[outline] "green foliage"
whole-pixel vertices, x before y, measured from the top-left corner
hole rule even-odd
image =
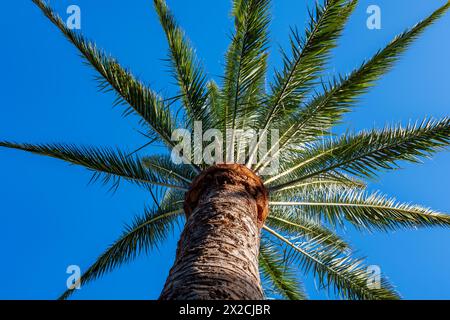
[[[423,31],[440,17],[450,6],[449,2],[447,4],[422,21],[412,28],[404,32],[398,36],[383,49],[377,52],[372,58],[365,62],[358,68],[346,76],[339,76],[326,86],[324,83],[323,93],[318,94],[303,107],[298,108],[301,101],[297,102],[295,110],[290,118],[281,118],[283,124],[279,129],[284,131],[280,138],[279,145],[279,153],[309,141],[314,141],[317,137],[329,134],[329,129],[340,122],[344,113],[348,112],[353,105],[357,102],[357,98],[368,90],[383,75],[389,71],[400,56],[408,47]],[[257,167],[262,166],[261,162]]]
[[[364,191],[333,189],[320,190],[304,193],[299,196],[302,198],[290,198],[285,201],[275,201],[270,204],[275,207],[297,207],[301,208],[300,217],[313,217],[317,219],[323,218],[327,222],[333,225],[343,225],[344,221],[348,221],[358,228],[370,230],[374,229],[384,231],[406,228],[427,227],[435,226],[450,227],[450,215],[442,214],[420,206],[400,203],[377,192],[370,194]]]
[[[102,254],[97,259],[87,270],[81,277],[76,284],[83,285],[100,277],[118,267],[133,260],[142,252],[147,253],[166,239],[168,234],[172,231],[179,218],[183,214],[182,205],[184,196],[181,192],[170,190],[167,191],[157,209],[151,208],[145,209],[144,215],[140,217],[136,217],[131,225],[127,225],[121,237],[116,241]],[[69,289],[63,293],[59,299],[65,300],[73,293],[73,289]]]
[[[421,123],[411,124],[405,127],[400,126],[388,127],[382,130],[373,130],[356,134],[346,134],[336,139],[329,139],[323,143],[319,143],[315,146],[308,148],[298,159],[292,158],[290,164],[287,160],[282,169],[278,175],[267,180],[267,184],[272,184],[277,180],[283,182],[269,188],[273,191],[279,190],[309,179],[338,170],[362,177],[374,177],[377,170],[383,169],[387,170],[398,168],[398,161],[418,162],[421,157],[428,157],[447,146],[450,141],[450,119],[444,117],[441,121],[424,119]]]
[[[307,299],[306,293],[304,292],[303,288],[295,274],[295,269],[293,269],[291,265],[286,264],[286,260],[280,252],[279,247],[275,246],[264,239],[261,242],[259,259],[260,271],[263,281],[267,283],[270,289],[266,288],[266,296],[269,291],[290,300],[303,300]]]
[[[269,97],[269,107],[265,111],[261,120],[266,124],[265,127],[273,120],[280,122],[284,120],[286,116],[298,109],[305,96],[313,87],[319,76],[320,76],[327,61],[331,50],[335,47],[337,39],[340,35],[350,15],[353,11],[356,5],[357,1],[339,0],[326,0],[323,6],[317,1],[315,11],[310,12],[310,21],[305,32],[305,38],[301,37],[297,30],[293,30],[290,38],[291,48],[291,57],[283,51],[283,70],[280,72],[276,72],[274,84],[272,86],[272,92]]]
[[[152,185],[174,188],[180,190],[186,190],[186,185],[176,184],[179,181],[172,176],[158,174],[145,168],[142,159],[138,156],[128,156],[125,152],[108,148],[80,147],[68,144],[39,144],[35,145],[29,144],[20,144],[0,141],[0,146],[30,152],[55,158],[66,161],[73,164],[83,166],[94,172],[92,180],[96,180],[101,179],[103,183],[113,182],[113,186],[117,186],[122,178],[147,188]]]
[[[232,14],[235,22],[235,32],[231,40],[231,44],[226,54],[226,63],[223,90],[223,103],[224,107],[222,117],[225,124],[223,128],[241,128],[244,126],[249,126],[250,116],[263,100],[262,93],[266,70],[266,62],[267,56],[265,52],[268,42],[268,25],[270,20],[269,11],[270,0],[242,0],[234,2]]]
[[[292,57],[283,52],[283,72],[276,71],[274,82],[271,86],[271,90],[266,103],[260,109],[257,123],[262,124],[263,130],[267,130],[271,127],[284,127],[289,115],[298,109],[306,94],[312,90],[326,63],[331,49],[335,47],[336,41],[343,29],[347,20],[355,8],[357,1],[353,0],[326,0],[323,6],[316,2],[315,12],[310,12],[310,22],[305,32],[306,36],[302,38],[297,31],[293,30],[290,38]],[[250,152],[247,166],[251,165],[256,155],[257,145]]]
[[[146,157],[142,160],[143,165],[153,172],[159,176],[164,178],[170,180],[174,179],[180,183],[189,186],[196,174],[196,172],[190,166],[181,164],[182,165],[175,165],[169,156],[159,155],[154,155]]]
[[[349,250],[348,244],[343,240],[333,231],[328,229],[322,225],[321,221],[316,218],[312,215],[305,214],[292,206],[274,206],[271,208],[270,215],[266,221],[266,225],[271,228],[276,229],[286,234],[300,238],[301,238],[307,241],[315,241],[326,244],[341,251],[345,251]]]
[[[394,300],[400,298],[386,279],[381,279],[380,288],[373,288],[367,285],[370,281],[369,274],[361,259],[356,259],[347,254],[343,254],[338,250],[329,246],[325,246],[320,242],[315,241],[301,242],[289,239],[266,226],[263,229],[273,236],[290,249],[290,259],[293,263],[297,263],[300,269],[305,272],[312,271],[318,280],[321,288],[334,288],[334,293],[345,299],[384,300]]]
[[[149,125],[154,133],[170,146],[173,144],[170,139],[172,131],[175,127],[174,121],[167,107],[161,98],[133,76],[129,71],[121,67],[117,61],[97,48],[95,44],[87,40],[80,34],[68,28],[61,18],[54,13],[50,6],[41,0],[32,0],[42,11],[47,17],[79,51],[88,64],[92,66],[99,74],[99,88],[104,91],[115,90],[117,97],[115,104],[127,103],[129,106],[124,113],[126,115],[135,113],[141,117],[143,122]]]
[[[172,14],[166,4],[164,0],[154,0],[154,5],[167,38],[170,53],[169,58],[174,74],[180,89],[184,107],[186,111],[187,123],[190,128],[193,128],[193,121],[202,121],[204,128],[210,128],[210,118],[207,114],[211,111],[206,108],[207,93],[206,82],[206,78],[200,64],[197,59],[193,50],[188,42],[185,38],[184,32],[180,29]]]
[[[266,82],[271,0],[233,0],[232,14],[235,29],[225,56],[224,76],[220,86],[208,79],[200,61],[164,0],[154,0],[154,5],[168,42],[171,70],[179,87],[179,96],[167,99],[156,93],[111,57],[76,31],[70,30],[44,0],[31,0],[79,51],[85,62],[97,71],[100,90],[116,93],[115,105],[125,105],[124,115],[135,114],[140,118],[150,144],[161,140],[170,151],[176,144],[171,138],[173,130],[183,125],[192,130],[194,121],[201,121],[204,129],[215,128],[225,133],[226,129],[280,130],[279,145],[280,172],[263,180],[270,192],[270,214],[266,221],[260,253],[260,269],[264,282],[273,293],[288,299],[305,299],[306,295],[298,279],[297,267],[305,274],[312,272],[321,288],[331,290],[339,297],[346,299],[396,299],[400,297],[384,277],[378,289],[368,287],[369,276],[361,259],[352,258],[352,249],[336,232],[337,227],[349,223],[363,230],[387,231],[413,227],[450,226],[450,216],[418,206],[400,203],[379,193],[367,193],[365,179],[375,177],[378,170],[397,169],[400,161],[417,162],[447,147],[450,141],[450,119],[428,120],[405,127],[397,126],[357,133],[348,133],[336,138],[324,138],[330,131],[381,76],[388,72],[411,43],[450,8],[450,1],[413,27],[405,31],[348,75],[338,75],[327,84],[323,79],[330,54],[357,4],[357,0],[318,0],[309,17],[309,22],[303,35],[296,28],[291,31],[289,52],[282,51],[282,69],[277,71],[271,85]],[[145,188],[158,203],[127,227],[123,235],[106,250],[81,278],[81,284],[87,283],[131,260],[141,253],[148,253],[164,240],[182,214],[183,193],[206,164],[193,165],[188,155],[184,155],[187,165],[175,165],[167,155],[143,156],[109,148],[80,147],[68,144],[23,144],[0,141],[0,147],[12,148],[60,159],[86,168],[94,173],[93,179],[111,183],[114,189],[122,178]],[[246,159],[246,165],[258,174],[267,164],[272,149],[257,160],[257,143]],[[244,150],[238,137],[233,136],[238,154]],[[171,111],[171,105],[179,102],[182,112]],[[165,193],[159,200],[154,195],[155,188]],[[69,290],[60,297],[66,299],[73,292]]]

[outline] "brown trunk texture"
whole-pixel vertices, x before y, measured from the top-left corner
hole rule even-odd
[[[260,300],[264,298],[259,274],[258,261],[261,228],[268,213],[268,201],[267,192],[260,178],[244,166],[236,164],[224,164],[211,167],[203,172],[195,179],[186,195],[185,204],[185,210],[187,221],[178,244],[175,262],[171,269],[160,297],[161,300]]]

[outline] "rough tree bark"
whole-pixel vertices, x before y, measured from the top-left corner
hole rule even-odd
[[[203,172],[195,179],[186,195],[184,207],[187,221],[178,244],[175,262],[170,272],[160,297],[161,300],[210,300],[260,300],[264,298],[258,268],[258,260],[261,228],[268,213],[268,195],[261,179],[243,165],[233,164],[224,164],[211,167]]]

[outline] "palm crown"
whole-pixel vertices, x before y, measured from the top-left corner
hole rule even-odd
[[[440,120],[426,119],[406,127],[396,126],[333,137],[329,132],[355,104],[359,96],[367,91],[377,79],[389,70],[409,44],[450,7],[449,2],[412,28],[399,35],[384,48],[348,75],[338,76],[327,84],[321,79],[331,51],[357,4],[357,0],[328,0],[314,6],[304,36],[292,29],[289,52],[282,52],[283,64],[268,87],[265,82],[266,75],[270,0],[234,0],[232,10],[235,30],[226,54],[225,72],[220,85],[207,80],[201,64],[164,0],[153,0],[169,45],[169,61],[180,91],[178,97],[168,98],[157,94],[116,61],[77,32],[69,29],[44,1],[32,0],[46,16],[80,52],[87,63],[97,71],[100,89],[104,91],[112,90],[118,95],[114,105],[125,106],[125,115],[134,114],[139,117],[150,144],[160,140],[170,151],[176,144],[170,138],[175,128],[184,127],[192,130],[196,121],[201,121],[203,129],[216,128],[223,131],[230,129],[280,130],[275,155],[279,157],[280,169],[278,173],[263,177],[270,194],[270,213],[263,228],[260,252],[260,269],[267,291],[289,299],[304,299],[306,295],[297,276],[297,268],[306,273],[313,272],[322,287],[335,291],[339,297],[350,299],[394,299],[400,297],[385,278],[377,288],[368,286],[369,276],[362,260],[354,257],[348,244],[334,232],[343,224],[349,223],[362,230],[383,231],[425,226],[450,226],[450,217],[419,206],[399,203],[379,193],[367,193],[363,179],[375,176],[377,169],[396,169],[399,160],[415,162],[447,146],[450,140],[450,120],[446,118]],[[81,147],[69,144],[26,144],[0,142],[0,146],[19,149],[64,160],[93,170],[93,178],[117,187],[122,178],[148,190],[157,204],[147,209],[127,227],[122,236],[107,249],[79,280],[83,284],[93,280],[136,257],[139,253],[148,252],[166,238],[168,233],[183,216],[183,197],[194,177],[207,167],[206,163],[194,164],[186,154],[188,164],[175,165],[167,154],[146,156],[109,148]],[[236,153],[249,151],[244,163],[258,174],[268,165],[271,150],[258,156],[255,148],[240,147],[243,137],[235,137]],[[68,290],[60,298],[66,298],[74,291]],[[160,199],[153,194],[161,191]],[[182,111],[173,109],[179,104]]]

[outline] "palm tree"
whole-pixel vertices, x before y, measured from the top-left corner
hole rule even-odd
[[[147,156],[109,148],[81,147],[70,144],[33,144],[0,142],[0,146],[17,149],[61,159],[93,171],[93,178],[117,187],[123,179],[146,189],[157,203],[146,209],[80,278],[79,283],[85,284],[134,259],[138,254],[147,253],[163,241],[177,222],[183,220],[184,224],[174,263],[159,299],[263,299],[269,291],[288,299],[304,299],[306,295],[298,277],[298,269],[303,273],[313,272],[322,288],[333,291],[343,299],[396,299],[400,296],[383,276],[377,285],[369,285],[371,278],[362,259],[354,257],[349,245],[335,231],[346,223],[360,230],[385,231],[409,228],[450,225],[450,216],[415,205],[403,204],[382,194],[367,192],[364,179],[375,177],[377,171],[396,169],[399,161],[416,162],[448,146],[450,139],[450,119],[426,119],[404,127],[398,125],[334,137],[329,132],[380,77],[388,71],[412,42],[450,7],[450,1],[425,19],[403,33],[348,75],[340,75],[328,83],[321,79],[331,52],[357,4],[357,0],[327,0],[315,6],[304,36],[293,29],[290,39],[290,52],[283,52],[283,68],[277,71],[270,86],[266,85],[268,35],[270,0],[234,0],[232,11],[235,28],[226,56],[225,72],[220,85],[207,80],[201,64],[164,0],[154,0],[155,8],[168,41],[171,67],[180,91],[177,97],[163,97],[153,91],[115,60],[77,32],[68,28],[43,0],[32,0],[46,16],[80,52],[85,61],[97,71],[100,89],[117,93],[115,104],[125,107],[125,115],[133,114],[139,117],[149,143],[162,142],[170,152],[177,144],[171,139],[174,129],[184,127],[192,131],[198,121],[204,129],[254,129],[265,134],[274,129],[280,130],[268,151],[259,153],[261,139],[251,146],[245,143],[246,136],[232,135],[231,153],[245,154],[244,161],[209,164],[193,160],[190,154],[183,154],[184,163],[176,165],[168,154]],[[279,172],[261,175],[274,156],[279,160]],[[60,296],[64,300],[73,294],[73,287]]]

